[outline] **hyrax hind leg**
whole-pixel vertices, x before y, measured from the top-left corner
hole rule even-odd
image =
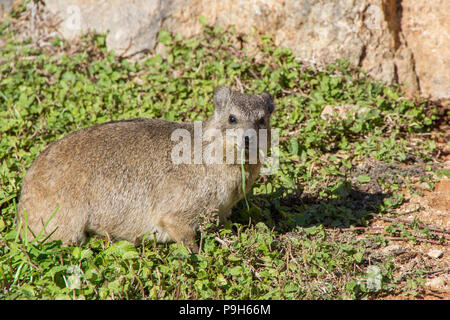
[[[27,217],[28,236],[28,240],[41,233],[40,241],[48,237],[49,240],[61,240],[65,244],[81,244],[85,242],[86,238],[85,228],[87,220],[85,214],[75,212],[64,207],[57,207],[56,209],[52,209],[53,207],[42,205],[42,201],[39,205],[33,205],[39,202],[28,202],[20,207],[20,218],[24,224],[25,220],[25,213]]]
[[[159,225],[163,231],[167,233],[172,240],[183,243],[191,252],[197,253],[199,249],[196,242],[197,230],[197,225],[192,220],[184,219],[179,217],[175,217],[171,215],[168,215],[161,218],[159,222]]]

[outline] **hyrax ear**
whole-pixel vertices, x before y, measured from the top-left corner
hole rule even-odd
[[[220,111],[224,109],[230,96],[231,92],[229,88],[224,86],[217,88],[214,92],[214,96],[213,98],[215,110],[220,112]]]
[[[265,101],[268,108],[269,113],[271,114],[274,110],[274,104],[273,97],[270,93],[266,92],[264,92],[259,96]]]

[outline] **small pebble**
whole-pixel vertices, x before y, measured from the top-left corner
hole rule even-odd
[[[433,249],[431,250],[427,253],[429,257],[437,259],[441,257],[443,255],[443,251],[438,249]]]
[[[426,286],[428,286],[432,288],[433,289],[438,289],[446,287],[446,283],[447,283],[446,279],[444,276],[440,276],[429,280],[426,282]]]
[[[399,255],[404,253],[408,251],[408,250],[396,244],[392,244],[394,245],[390,245],[382,249],[383,254],[386,255]]]

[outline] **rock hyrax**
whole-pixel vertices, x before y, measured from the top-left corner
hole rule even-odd
[[[273,97],[268,93],[253,95],[236,92],[221,86],[214,93],[214,114],[204,122],[192,123],[171,122],[153,119],[135,119],[105,123],[82,129],[66,136],[46,148],[33,162],[23,180],[20,202],[18,206],[18,217],[23,220],[25,210],[29,228],[32,232],[28,237],[33,237],[40,233],[51,234],[51,239],[59,239],[66,243],[82,244],[89,234],[105,235],[116,240],[127,240],[136,244],[140,243],[145,233],[155,233],[158,242],[179,241],[193,248],[198,227],[197,217],[206,210],[216,210],[222,223],[230,215],[231,209],[244,195],[243,189],[242,166],[245,172],[245,192],[249,191],[260,170],[261,161],[252,162],[206,161],[208,156],[198,159],[195,147],[200,147],[200,158],[210,144],[206,143],[208,139],[221,142],[224,150],[230,145],[233,136],[224,133],[234,129],[266,131],[270,140],[270,117],[274,108]],[[174,150],[180,149],[180,141],[174,138],[174,131],[189,133],[193,139],[186,144],[194,153],[182,161],[174,160]],[[248,144],[256,135],[237,136],[235,146],[245,145],[248,156]],[[201,125],[204,135],[200,145],[195,143],[195,125]],[[215,130],[219,135],[207,135]]]

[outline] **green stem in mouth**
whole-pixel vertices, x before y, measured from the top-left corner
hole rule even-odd
[[[244,160],[244,148],[242,148],[241,157],[241,170],[242,182],[242,186],[244,197],[245,202],[247,207],[248,212],[249,210],[249,204],[246,195],[246,190],[245,177]]]

